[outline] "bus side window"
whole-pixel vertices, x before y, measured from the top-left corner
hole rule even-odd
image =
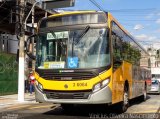
[[[113,59],[114,67],[116,68],[120,66],[122,62],[122,54],[121,56],[122,52],[121,54],[122,50],[122,42],[120,38],[114,34],[112,34],[113,49]]]
[[[120,38],[118,37],[116,37],[115,42],[115,46],[113,50],[114,50],[114,56],[115,60],[117,60],[121,61],[122,59],[122,43]]]

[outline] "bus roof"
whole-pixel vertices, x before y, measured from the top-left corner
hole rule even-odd
[[[89,11],[67,11],[61,12],[48,16],[50,19],[50,17],[59,16],[67,15],[76,14],[89,13],[94,13],[98,11],[93,11],[95,10],[91,11],[93,10]]]

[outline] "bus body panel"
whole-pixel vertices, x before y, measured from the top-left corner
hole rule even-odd
[[[128,81],[129,85],[129,96],[130,100],[132,97],[132,76],[131,78],[132,74],[132,66],[131,64],[124,61],[120,67],[116,69],[113,73],[113,83],[112,98],[112,103],[116,103],[122,101],[123,99],[123,94],[125,81]]]

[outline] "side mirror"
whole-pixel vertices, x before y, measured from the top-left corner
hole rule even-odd
[[[29,57],[30,58],[33,60],[37,59],[36,58],[36,55],[35,57],[33,52],[35,51],[33,51],[34,47],[34,45],[32,41],[33,41],[36,36],[37,35],[33,35],[29,37],[28,37],[26,42],[25,40],[25,51],[26,53]]]

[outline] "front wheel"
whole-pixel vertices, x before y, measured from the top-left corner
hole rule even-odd
[[[120,111],[122,112],[126,112],[129,106],[129,93],[127,87],[125,87],[124,90],[123,96],[123,100],[120,104]]]
[[[72,104],[61,104],[62,109],[67,110],[68,110],[68,111],[74,107],[74,105]]]

